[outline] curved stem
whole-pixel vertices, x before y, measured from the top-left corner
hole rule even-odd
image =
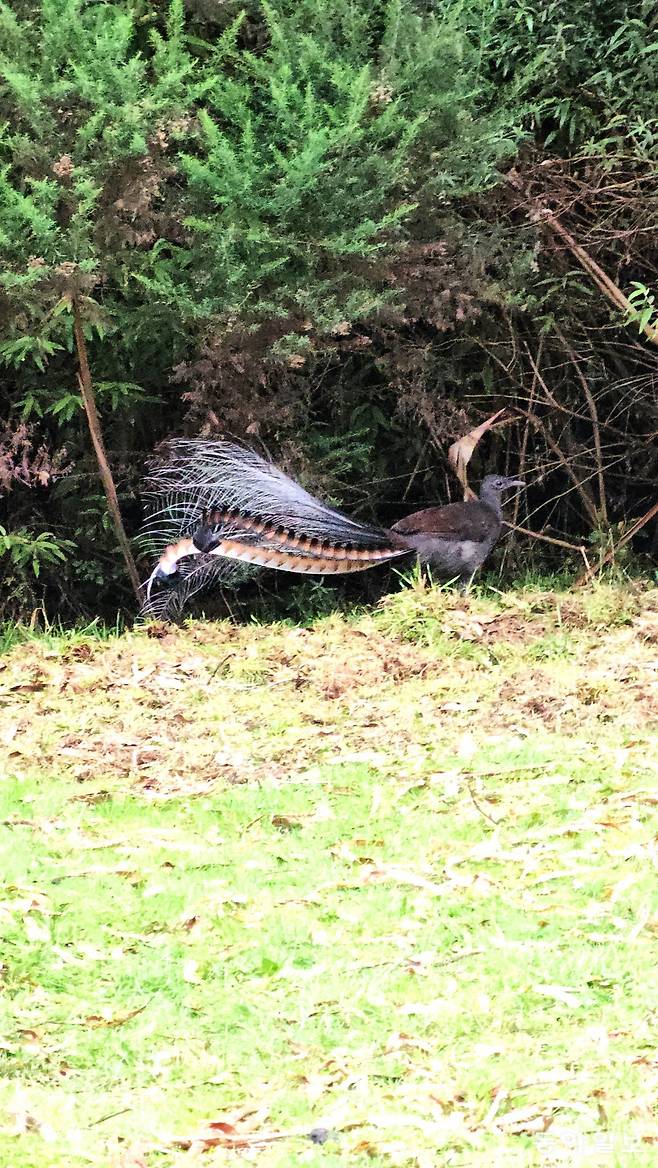
[[[121,549],[133,590],[139,604],[142,600],[138,573],[122,520],[115,485],[106,455],[90,370],[86,344],[78,302],[74,299],[72,306],[75,338],[79,363],[78,383],[87,418],[89,431],[96,456],[100,475],[118,542]]]

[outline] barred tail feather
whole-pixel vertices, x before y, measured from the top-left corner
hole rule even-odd
[[[407,553],[403,551],[390,551],[374,549],[359,556],[350,554],[346,549],[334,549],[329,546],[314,553],[305,553],[284,543],[273,543],[268,541],[245,543],[233,538],[223,539],[210,554],[221,557],[272,569],[305,574],[345,574],[367,570],[376,564]]]

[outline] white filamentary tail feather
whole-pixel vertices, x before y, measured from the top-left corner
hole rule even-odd
[[[360,547],[381,546],[387,540],[381,529],[359,523],[312,496],[300,485],[255,452],[232,442],[188,439],[176,439],[168,444],[168,460],[151,471],[148,482],[149,490],[160,504],[152,513],[145,533],[161,537],[172,532],[175,539],[205,511],[214,508],[256,516],[276,527],[280,525],[323,539],[334,538],[337,542],[355,540]]]

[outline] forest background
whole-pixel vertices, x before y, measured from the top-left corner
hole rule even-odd
[[[310,487],[365,519],[391,522],[409,510],[460,495],[445,455],[450,442],[504,407],[505,413],[477,449],[471,477],[493,469],[527,475],[529,489],[509,519],[556,542],[519,535],[503,543],[506,572],[578,564],[581,544],[591,559],[615,548],[651,572],[658,550],[655,483],[658,477],[658,307],[654,298],[658,257],[658,12],[650,0],[544,0],[274,0],[270,3],[218,0],[94,2],[90,0],[15,0],[0,7],[0,619],[23,617],[40,608],[71,619],[135,607],[106,503],[77,380],[82,346],[86,348],[109,460],[129,537],[140,530],[144,466],[158,444],[173,434],[236,435],[267,451]]]

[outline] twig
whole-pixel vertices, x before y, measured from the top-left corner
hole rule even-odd
[[[597,565],[588,567],[587,571],[575,580],[575,587],[583,586],[615,557],[616,553],[632,539],[652,518],[658,514],[658,501],[644,515],[639,518],[611,549],[605,555]]]
[[[526,416],[519,458],[519,477],[523,477],[525,473],[525,469],[530,428],[530,421]],[[536,394],[537,374],[543,351],[544,337],[540,336],[536,365],[533,376],[528,403],[529,410],[534,412],[534,402]],[[517,524],[519,514],[521,499],[521,495],[517,493],[514,500],[513,511],[513,523]]]
[[[248,822],[241,831],[240,835],[243,835],[253,826],[264,818],[265,812],[260,814]]]
[[[598,519],[594,503],[590,491],[585,489],[586,480],[579,480],[574,472],[571,477],[581,496],[588,512],[593,521],[593,526],[598,528]],[[559,403],[546,382],[532,356],[529,346],[525,344],[525,349],[534,373],[549,401],[556,410],[562,410]],[[556,442],[553,448],[559,458],[563,454]],[[571,418],[579,416],[569,409],[563,411]],[[543,432],[547,441],[550,445],[549,437],[544,428]]]
[[[492,816],[483,809],[478,802],[472,787],[472,783],[467,783],[467,787],[473,803],[477,810],[481,815],[495,826],[498,826],[501,820]]]
[[[599,493],[599,506],[602,520],[606,527],[608,523],[601,440],[599,419],[595,401],[586,378],[583,373],[576,355],[559,328],[555,326],[556,333],[568,354],[577,374],[587,401],[592,421],[592,426],[596,459],[597,474]]]
[[[405,502],[409,494],[414,481],[418,473],[422,461],[425,455],[429,443],[427,439],[422,445],[417,461],[409,478],[402,496],[401,502]]]
[[[513,531],[530,537],[534,539],[552,544],[582,554],[584,550],[584,545],[578,545],[562,539],[545,535],[515,524],[510,522],[504,521],[504,525]]]
[[[529,419],[532,424],[540,430],[548,447],[562,466],[580,496],[594,530],[598,527],[598,518],[595,506],[574,471],[565,455],[547,430],[542,421],[537,415],[530,411],[515,407],[521,414]],[[539,380],[549,397],[551,396],[544,382]]]
[[[223,657],[217,664],[208,678],[206,685],[209,685],[216,675],[219,670],[231,657],[235,656],[235,651],[231,651]]]
[[[120,1110],[107,1114],[87,1125],[88,1129],[92,1128],[124,1114],[131,1112],[134,1108],[127,1107]]]
[[[437,964],[436,968],[443,968],[474,956],[478,956],[485,952],[485,950],[481,948],[475,948],[453,956]]]

